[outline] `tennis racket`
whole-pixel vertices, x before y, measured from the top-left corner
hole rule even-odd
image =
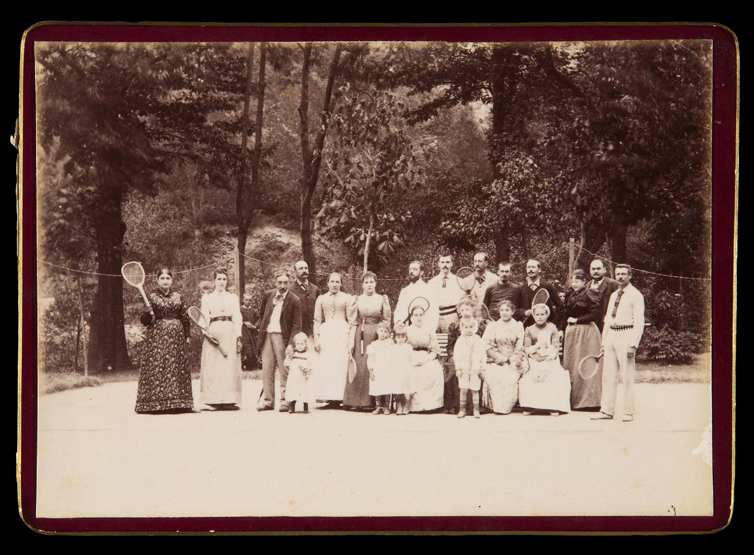
[[[145,273],[141,264],[135,261],[131,261],[122,266],[121,271],[124,280],[130,285],[137,288],[143,297],[145,303],[152,313],[152,308],[144,291],[143,286],[145,279]]]
[[[408,309],[408,315],[404,322],[406,325],[410,325],[410,318],[412,310],[417,306],[423,306],[425,313],[430,308],[430,302],[426,298],[419,296],[413,299],[410,303]]]
[[[535,305],[540,304],[545,304],[549,301],[550,295],[548,291],[544,288],[540,288],[535,294],[532,300],[531,308],[533,309]]]
[[[473,269],[469,267],[461,267],[456,273],[457,282],[460,288],[468,295],[473,288],[476,280]]]
[[[578,371],[582,379],[587,380],[591,379],[596,374],[599,364],[598,364],[603,355],[602,353],[598,355],[588,355],[583,358],[580,362],[578,366]],[[585,375],[587,372],[589,375]]]
[[[494,321],[492,318],[488,308],[487,307],[484,303],[480,303],[479,312],[480,310],[480,315],[483,321]]]
[[[190,317],[199,328],[203,331],[206,338],[221,351],[224,357],[227,357],[227,354],[221,346],[216,338],[208,331],[208,327],[204,316],[199,308],[193,306],[188,309],[188,313]]]

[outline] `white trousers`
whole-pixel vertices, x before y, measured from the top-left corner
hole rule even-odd
[[[619,375],[623,386],[623,412],[627,415],[633,415],[635,408],[635,356],[628,358],[627,353],[633,330],[629,329],[620,331],[609,330],[605,339],[602,383],[601,412],[614,416],[619,386],[618,379]]]

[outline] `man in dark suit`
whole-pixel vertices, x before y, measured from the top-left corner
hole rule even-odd
[[[531,308],[531,304],[536,293],[541,289],[546,289],[550,295],[547,304],[550,309],[550,315],[548,321],[554,318],[556,310],[560,303],[557,291],[554,286],[540,277],[541,273],[541,266],[538,260],[531,259],[527,261],[526,270],[527,277],[526,282],[521,285],[519,289],[519,300],[516,304],[517,308],[514,312],[514,318],[523,322],[524,328],[534,324],[534,320]]]
[[[588,296],[599,299],[600,311],[600,315],[596,323],[600,331],[603,332],[604,323],[608,308],[609,300],[612,293],[618,289],[619,285],[617,281],[611,278],[606,276],[606,269],[602,260],[598,259],[594,259],[591,263],[590,268],[590,273],[592,280],[588,283],[587,288]]]
[[[313,332],[313,324],[314,310],[319,291],[318,287],[308,281],[309,270],[306,261],[299,261],[294,266],[296,277],[288,290],[293,293],[300,299],[302,307],[302,331],[307,334],[307,337],[312,338]]]
[[[285,394],[288,372],[288,368],[284,365],[286,346],[293,348],[294,336],[302,330],[302,311],[300,299],[294,294],[289,294],[288,288],[289,280],[287,272],[281,271],[275,275],[276,289],[265,292],[260,309],[262,317],[259,329],[259,342],[261,349],[263,384],[262,397],[257,407],[259,411],[274,410],[275,390],[275,369],[279,370],[280,380],[280,412],[288,412],[289,406],[285,399]]]

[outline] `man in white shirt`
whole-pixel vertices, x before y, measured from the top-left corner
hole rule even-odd
[[[421,261],[414,261],[409,264],[409,277],[410,283],[404,288],[400,292],[394,315],[394,323],[405,322],[408,326],[409,307],[414,299],[418,297],[425,297],[429,302],[429,307],[425,314],[423,325],[433,331],[437,329],[439,318],[439,309],[438,302],[433,289],[425,282],[421,278],[423,274],[423,267]]]
[[[440,273],[427,282],[433,290],[439,304],[438,308],[439,312],[439,321],[437,331],[440,333],[447,333],[449,324],[457,323],[459,319],[456,309],[457,304],[466,293],[458,284],[456,275],[451,272],[453,262],[451,254],[443,254],[439,256],[438,265]]]
[[[601,410],[599,415],[592,417],[593,420],[613,420],[618,390],[618,377],[620,374],[624,391],[623,409],[624,414],[622,419],[625,423],[632,421],[635,407],[634,377],[635,373],[635,354],[643,333],[645,304],[643,295],[630,283],[631,269],[629,265],[622,264],[615,266],[615,274],[619,287],[610,297],[602,337],[603,370],[602,385]]]

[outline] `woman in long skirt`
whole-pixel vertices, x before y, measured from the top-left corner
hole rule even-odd
[[[238,410],[241,401],[242,387],[241,352],[242,348],[241,337],[242,319],[239,300],[236,295],[227,291],[228,273],[226,269],[217,269],[214,274],[215,289],[202,297],[201,311],[209,324],[208,331],[218,342],[228,357],[224,356],[218,347],[205,338],[202,351],[200,383],[201,402],[212,407],[216,410]]]
[[[528,358],[529,368],[522,376],[519,382],[519,403],[527,416],[535,410],[547,410],[554,416],[564,413],[570,412],[570,375],[559,363],[560,334],[555,324],[547,321],[551,310],[543,302],[531,308],[535,323],[525,329],[524,349]]]
[[[571,282],[573,290],[566,295],[564,321],[565,333],[563,351],[563,367],[570,372],[571,388],[570,400],[572,409],[599,408],[601,403],[602,361],[598,364],[595,375],[582,377],[578,370],[579,362],[586,356],[599,354],[601,347],[601,334],[596,323],[600,313],[599,306],[599,297],[591,294],[587,287],[587,277],[585,272],[579,269],[574,272]]]
[[[487,326],[482,338],[487,349],[488,362],[485,367],[482,397],[482,405],[498,414],[509,414],[518,399],[518,383],[522,373],[528,368],[527,360],[524,355],[524,329],[522,323],[512,319],[514,304],[509,300],[502,300],[499,306],[500,319]]]
[[[435,330],[423,326],[425,307],[418,305],[410,308],[411,325],[406,328],[407,342],[413,347],[412,360],[416,390],[410,397],[407,408],[409,412],[422,412],[434,410],[442,407],[444,402],[444,371],[438,359],[440,350]]]
[[[148,295],[151,310],[142,316],[142,323],[148,326],[141,363],[135,411],[139,413],[161,413],[194,412],[191,379],[186,348],[190,340],[190,323],[181,293],[171,291],[172,273],[168,268],[161,268],[157,275],[158,288]]]
[[[314,384],[317,400],[321,402],[327,402],[329,408],[337,407],[343,401],[346,380],[348,379],[349,363],[354,338],[355,320],[355,304],[351,295],[341,292],[342,279],[339,273],[332,273],[328,281],[328,292],[318,297],[315,304],[313,329],[314,347],[316,354]]]
[[[358,323],[355,331],[354,344],[352,353],[355,364],[355,375],[349,375],[345,383],[343,405],[347,407],[370,408],[375,405],[375,398],[369,395],[370,387],[370,375],[367,363],[367,348],[377,337],[377,325],[381,323],[389,324],[391,320],[391,310],[387,296],[375,294],[376,282],[376,275],[372,272],[365,272],[362,279],[363,294],[354,299],[355,306],[350,309],[355,316]]]

